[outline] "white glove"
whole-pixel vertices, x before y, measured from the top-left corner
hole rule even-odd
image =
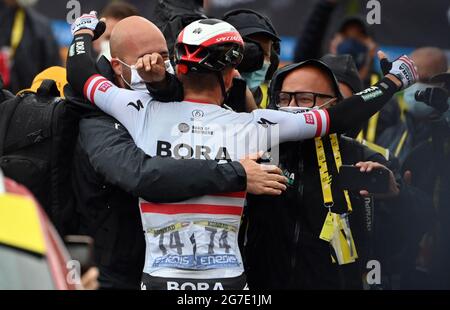
[[[403,55],[391,63],[385,58],[381,60],[380,64],[384,75],[388,74],[388,73],[393,75],[397,77],[401,81],[402,85],[401,89],[405,89],[414,84],[418,79],[418,75],[417,68],[412,60],[407,56]]]
[[[71,31],[73,36],[77,31],[78,31],[82,29],[89,29],[93,31],[93,33],[99,21],[97,17],[97,15],[96,11],[92,11],[88,14],[84,14],[76,19],[72,25],[71,26]]]
[[[84,14],[75,20],[73,24],[71,26],[71,31],[73,36],[77,31],[84,29],[88,29],[92,31],[93,31],[94,35],[93,40],[95,40],[103,34],[106,28],[106,24],[102,21],[98,20],[96,11],[92,11],[88,14]]]

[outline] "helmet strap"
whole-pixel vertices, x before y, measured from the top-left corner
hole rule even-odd
[[[222,71],[217,71],[216,74],[220,85],[223,98],[222,105],[225,101],[226,103],[227,96],[228,98],[228,93],[225,88],[224,80],[223,78]]]

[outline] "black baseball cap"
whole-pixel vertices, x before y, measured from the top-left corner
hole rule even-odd
[[[359,74],[352,56],[348,54],[337,55],[327,54],[320,59],[331,69],[339,82],[347,84],[352,90],[354,94],[355,93],[362,91],[363,84],[359,76]]]
[[[229,23],[237,29],[241,36],[245,37],[254,34],[264,34],[271,38],[272,41],[277,42],[281,40],[279,36],[269,18],[255,11],[248,9],[238,9],[227,12],[223,15],[223,20]]]

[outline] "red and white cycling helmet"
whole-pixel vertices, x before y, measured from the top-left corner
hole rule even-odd
[[[240,63],[243,57],[243,40],[240,34],[233,26],[228,23],[218,19],[203,19],[191,23],[182,30],[179,35],[175,47],[175,54],[176,62],[179,66],[179,72],[185,74],[190,70],[194,72],[210,72],[212,71],[219,72],[228,66],[235,67]]]

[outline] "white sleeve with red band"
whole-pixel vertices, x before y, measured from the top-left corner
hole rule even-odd
[[[103,85],[103,83],[107,83],[112,84],[112,83],[102,76],[98,74],[95,74],[90,77],[86,82],[83,89],[83,94],[91,103],[95,104],[94,99],[94,97],[96,89],[98,89],[100,85]]]
[[[279,143],[304,140],[327,135],[330,127],[330,119],[327,110],[323,109],[309,112],[293,114],[293,113],[271,110],[256,110],[252,112],[255,123],[262,124],[266,124],[279,125]]]
[[[151,99],[150,95],[144,92],[134,91],[118,87],[101,75],[95,74],[88,79],[85,84],[83,90],[84,96],[93,104],[94,104],[104,112],[110,115],[119,121],[128,131],[135,141],[136,141],[138,134],[141,130],[142,123],[145,118],[147,104]]]

